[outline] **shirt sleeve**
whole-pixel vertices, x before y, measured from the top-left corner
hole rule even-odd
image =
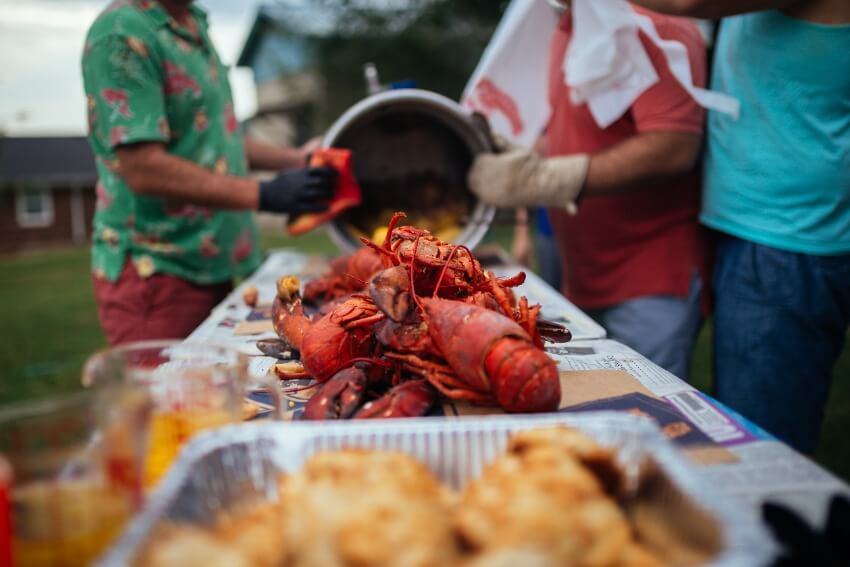
[[[88,103],[90,129],[93,135],[104,148],[113,149],[117,146],[139,142],[168,142],[169,131],[165,107],[163,80],[159,67],[149,43],[137,37],[113,33],[100,38],[88,46],[82,60],[84,86]]]
[[[673,75],[662,51],[641,32],[641,40],[659,76],[659,81],[640,96],[633,105],[631,111],[638,132],[667,131],[689,133],[702,135],[704,127],[705,110],[691,96]],[[705,45],[695,25],[686,21],[675,21],[671,22],[655,21],[657,31],[662,38],[680,42],[687,47],[694,84],[701,87],[705,85],[706,65]]]

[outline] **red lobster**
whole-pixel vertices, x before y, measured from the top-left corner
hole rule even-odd
[[[402,212],[396,212],[390,219],[386,236],[381,246],[364,239],[360,240],[367,246],[381,253],[385,267],[404,265],[409,267],[418,293],[429,295],[435,292],[440,297],[456,299],[469,296],[479,292],[488,292],[491,288],[491,284],[486,273],[467,247],[443,242],[426,230],[410,226],[397,226],[399,221],[407,216]],[[521,273],[516,276],[497,281],[502,288],[514,287],[523,283],[526,275]]]
[[[310,419],[422,416],[435,401],[436,395],[432,387],[421,379],[399,383],[397,378],[392,382],[397,384],[376,399],[360,406],[368,391],[379,389],[387,380],[388,366],[398,366],[373,358],[377,346],[373,326],[386,318],[366,295],[354,295],[335,306],[326,314],[312,320],[304,313],[300,295],[298,278],[290,276],[278,279],[277,294],[273,307],[273,321],[276,332],[284,341],[299,351],[304,372],[281,376],[293,378],[309,375],[321,383],[319,390],[311,397],[305,408],[304,418]],[[372,363],[367,372],[363,364],[355,364],[364,359]]]
[[[278,293],[273,306],[273,323],[279,336],[300,352],[300,360],[306,373],[320,382],[325,382],[354,359],[372,356],[375,340],[371,326],[385,317],[368,296],[355,294],[315,321],[304,314],[300,295],[297,290],[298,279],[291,276],[278,280]]]
[[[540,306],[530,306],[524,297],[518,303],[510,289],[525,282],[525,274],[521,272],[509,278],[497,278],[484,270],[468,248],[443,242],[426,230],[408,226],[396,226],[406,215],[397,211],[390,220],[384,243],[380,246],[363,239],[364,244],[380,252],[388,269],[374,276],[370,286],[372,298],[387,315],[397,321],[402,319],[410,301],[397,295],[403,292],[460,300],[501,312],[518,322],[530,335],[535,345],[542,348],[544,339],[553,342],[567,342],[571,337],[569,332],[562,326],[542,320],[538,322]]]
[[[331,261],[328,271],[321,276],[305,284],[303,297],[306,302],[320,302],[343,297],[349,294],[365,289],[368,281],[372,276],[383,268],[381,257],[374,249],[367,247],[359,248],[355,253],[337,258]]]
[[[434,354],[446,361],[435,360],[425,355],[386,352],[385,357],[402,362],[404,370],[424,378],[448,398],[487,404],[496,404],[510,412],[540,412],[557,410],[561,397],[560,382],[556,364],[543,350],[536,347],[528,333],[514,321],[499,313],[473,304],[436,298],[422,298],[424,317]]]

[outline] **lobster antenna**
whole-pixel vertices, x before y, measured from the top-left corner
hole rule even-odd
[[[410,292],[417,306],[420,310],[424,310],[424,307],[419,299],[415,289],[414,274],[414,267],[421,235],[418,234],[414,242],[413,252],[409,266]]]
[[[451,261],[456,252],[461,246],[455,244],[450,252],[442,269],[439,276],[433,293],[432,294],[432,298],[436,297],[446,272]]]
[[[288,394],[296,393],[314,388],[320,385],[319,381],[314,380],[309,384],[304,386],[288,388],[281,389],[281,393]]]
[[[395,228],[399,221],[407,216],[404,212],[395,212],[392,216],[388,224],[387,231],[384,240],[383,244],[383,248],[389,251],[390,247],[391,236]]]
[[[346,273],[345,276],[365,286],[368,282],[359,278],[356,277],[350,274]]]

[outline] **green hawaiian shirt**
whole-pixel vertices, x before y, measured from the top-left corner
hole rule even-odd
[[[194,4],[191,11],[197,24],[197,35],[178,25],[155,0],[116,0],[94,22],[87,35],[81,66],[87,98],[90,142],[95,153],[99,177],[93,233],[92,265],[95,275],[115,282],[129,256],[142,278],[157,273],[167,273],[201,284],[221,283],[254,271],[260,262],[257,230],[252,213],[211,209],[173,200],[134,194],[117,172],[116,146],[141,142],[162,142],[170,153],[218,173],[243,176],[248,172],[243,139],[234,111],[226,67],[222,64],[209,38],[206,14]]]

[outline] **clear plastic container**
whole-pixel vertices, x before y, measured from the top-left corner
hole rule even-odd
[[[148,488],[153,487],[172,464],[184,444],[198,432],[242,421],[244,397],[251,391],[262,389],[270,391],[278,415],[280,408],[279,385],[264,377],[249,377],[248,357],[235,349],[209,344],[168,341],[152,341],[128,344],[96,354],[87,362],[84,383],[100,388],[116,384],[130,385],[144,390],[151,399],[153,407],[147,430],[147,448],[144,467],[144,485]]]

